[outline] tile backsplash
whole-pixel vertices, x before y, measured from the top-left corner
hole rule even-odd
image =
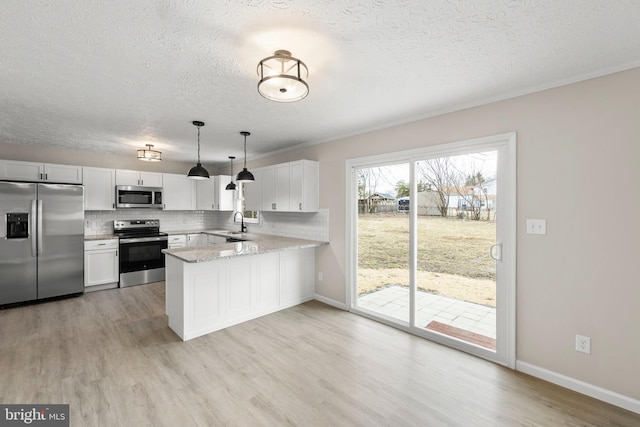
[[[161,231],[169,232],[174,231],[192,231],[218,229],[233,229],[238,228],[239,224],[233,222],[233,214],[229,212],[195,211],[172,211],[133,209],[128,210],[102,211],[85,211],[85,235],[90,236],[109,234],[113,234],[113,221],[124,219],[160,219]],[[312,240],[329,241],[329,209],[321,209],[317,212],[311,213],[269,212],[261,212],[260,223],[246,223],[249,232]]]

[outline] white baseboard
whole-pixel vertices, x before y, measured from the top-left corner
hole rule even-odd
[[[594,398],[611,404],[636,413],[640,414],[640,401],[618,393],[587,383],[555,372],[524,362],[516,361],[516,370],[550,382]]]
[[[348,307],[345,303],[339,302],[335,300],[316,294],[315,293],[314,299],[326,304],[337,308],[343,310],[348,311]]]

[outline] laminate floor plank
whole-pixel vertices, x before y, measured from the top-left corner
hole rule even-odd
[[[168,327],[164,309],[164,282],[95,292],[74,298],[0,310],[0,403],[69,403],[71,426],[452,426],[640,426],[640,415],[428,341],[356,315],[313,301],[183,343]]]

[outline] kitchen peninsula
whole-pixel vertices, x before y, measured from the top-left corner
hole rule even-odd
[[[314,296],[315,272],[315,248],[327,243],[317,241],[256,234],[236,234],[225,231],[205,231],[206,234],[230,237],[237,241],[198,247],[192,247],[162,250],[166,255],[166,311],[170,328],[185,341],[311,300]]]

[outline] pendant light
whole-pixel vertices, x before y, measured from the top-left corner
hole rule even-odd
[[[191,168],[188,173],[188,178],[199,180],[209,179],[209,174],[207,170],[201,165],[200,160],[200,128],[205,125],[204,122],[198,121],[191,122],[198,128],[198,158],[197,165]]]
[[[153,150],[154,145],[150,144],[146,144],[147,149],[141,149],[137,150],[137,159],[145,161],[160,161],[162,160],[161,156],[161,152],[157,150]]]
[[[241,131],[240,134],[244,136],[244,167],[242,171],[238,174],[236,178],[237,182],[252,182],[255,180],[253,174],[247,170],[246,163],[247,158],[246,151],[246,137],[250,135],[250,132],[246,131]]]
[[[236,185],[233,181],[233,161],[235,158],[235,156],[229,156],[230,162],[231,162],[230,169],[231,182],[228,184],[227,185],[225,189],[228,190],[232,191],[236,190]]]
[[[257,72],[259,77],[258,90],[260,94],[267,99],[278,102],[293,102],[301,100],[307,96],[309,92],[309,87],[305,80],[308,78],[308,68],[303,62],[296,58],[292,57],[291,52],[284,50],[276,50],[274,55],[263,59],[258,63]]]

